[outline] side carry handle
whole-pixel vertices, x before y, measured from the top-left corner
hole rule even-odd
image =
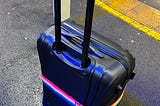
[[[84,36],[83,46],[82,55],[82,61],[81,66],[84,68],[88,67],[88,52],[90,43],[90,39],[92,26],[92,22],[93,16],[94,6],[95,0],[87,0],[86,16],[85,21]],[[54,2],[55,6],[54,4],[55,10],[54,8],[55,16],[55,45],[56,51],[60,53],[62,49],[61,36],[61,0],[54,0]]]

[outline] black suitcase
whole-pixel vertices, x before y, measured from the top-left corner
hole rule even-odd
[[[94,0],[88,0],[87,2],[86,19],[84,31],[83,32],[83,27],[74,23],[69,21],[61,22],[60,4],[60,0],[55,0],[55,25],[49,28],[46,32],[42,33],[37,41],[38,50],[41,66],[42,71],[41,76],[43,83],[43,106],[114,106],[118,104],[122,97],[124,92],[125,86],[128,81],[134,77],[135,73],[133,72],[135,65],[135,60],[129,52],[113,42],[94,32],[91,33],[92,20],[94,5]]]

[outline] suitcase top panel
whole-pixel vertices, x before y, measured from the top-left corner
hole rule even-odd
[[[102,57],[108,55],[108,58],[113,58],[117,60],[123,64],[126,69],[127,71],[128,69],[128,74],[133,72],[135,65],[135,59],[129,52],[125,50],[120,46],[106,38],[94,32],[92,32],[91,39],[90,48],[94,58],[97,57]],[[75,23],[68,21],[66,21],[61,24],[62,29],[62,41],[63,40],[68,43],[66,44],[80,53],[82,53],[82,46],[81,48],[79,44],[79,49],[72,44],[71,45],[71,42],[66,39],[66,37],[73,39],[72,41],[73,41],[72,43],[81,43],[83,42],[83,27]],[[51,35],[54,39],[54,26],[50,27],[45,33],[48,35]],[[63,36],[67,36],[65,37],[63,37]],[[91,54],[90,52],[89,55]]]

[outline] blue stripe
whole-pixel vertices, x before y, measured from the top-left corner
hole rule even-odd
[[[68,54],[63,52],[62,55],[69,61],[73,64],[77,66],[80,66],[81,64],[81,62],[73,58]]]
[[[109,47],[105,46],[106,53],[109,55],[114,56],[121,56],[121,54],[115,50]]]
[[[75,106],[75,104],[74,104],[69,100],[62,95],[56,91],[57,90],[53,88],[48,84],[44,81],[42,80],[44,85],[49,89],[63,100],[72,106]]]
[[[68,31],[73,33],[74,34],[80,35],[83,36],[83,33],[82,32],[77,30],[78,29],[72,28],[71,29],[72,26],[64,24],[63,23],[64,28],[68,30]]]
[[[95,68],[96,70],[96,71],[102,74],[104,73],[104,68],[100,65],[99,65]]]
[[[99,42],[94,41],[90,41],[93,42],[91,44],[97,48],[97,49],[105,54],[111,56],[115,56],[113,57],[118,56],[122,56],[120,52],[117,51],[106,45]]]
[[[48,35],[46,37],[46,41],[50,43],[51,44],[55,43],[54,42],[54,40],[52,36]]]

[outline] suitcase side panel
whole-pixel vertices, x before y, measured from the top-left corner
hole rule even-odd
[[[124,88],[126,83],[126,79],[127,73],[124,67],[121,63],[117,61],[118,62],[116,62],[106,69],[104,71],[99,84],[97,90],[96,94],[92,102],[92,106],[107,106],[112,105],[110,104],[117,100],[123,91]]]

